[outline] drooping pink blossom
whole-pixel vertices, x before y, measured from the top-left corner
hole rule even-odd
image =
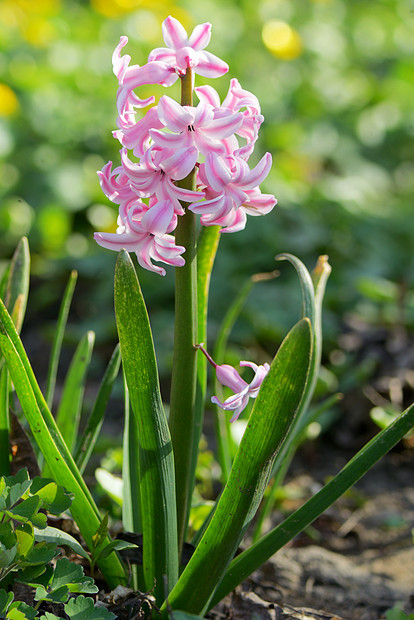
[[[230,388],[235,393],[223,402],[221,402],[216,395],[211,398],[211,402],[225,410],[234,411],[230,423],[235,421],[248,404],[249,398],[256,398],[262,383],[270,368],[268,363],[259,366],[252,362],[244,361],[239,362],[241,367],[250,367],[254,371],[255,375],[252,381],[248,383],[243,379],[234,367],[226,364],[218,365],[214,361],[204,348],[203,344],[199,344],[195,347],[200,349],[210,363],[215,369],[217,380],[223,385]]]
[[[175,81],[176,77],[173,69],[164,63],[157,61],[151,62],[142,66],[136,65],[129,66],[131,58],[129,55],[121,56],[121,50],[127,43],[129,39],[125,36],[121,36],[120,41],[114,52],[112,57],[113,71],[117,78],[119,85],[116,98],[118,114],[117,125],[120,131],[115,135],[119,139],[132,128],[135,126],[135,108],[141,108],[146,107],[155,101],[155,97],[152,96],[145,99],[140,99],[133,90],[139,87],[150,84],[161,84],[165,86],[169,86]]]
[[[118,117],[117,121],[118,129],[113,132],[113,136],[118,139],[122,146],[133,151],[133,154],[137,157],[142,157],[150,145],[151,136],[150,135],[150,130],[163,128],[163,125],[158,116],[157,107],[155,106],[149,109],[143,118],[136,122],[126,118]]]
[[[144,154],[139,163],[134,163],[129,160],[126,149],[121,150],[121,156],[123,168],[133,190],[143,197],[155,195],[158,200],[164,200],[168,199],[173,203],[175,213],[181,215],[185,213],[180,201],[191,203],[199,199],[201,193],[178,187],[173,181],[185,178],[194,167],[197,160],[198,152],[195,147],[176,150],[172,149],[162,149],[153,145]]]
[[[230,82],[230,86],[227,94],[221,105],[219,96],[213,87],[207,85],[194,88],[200,101],[213,106],[215,114],[218,118],[221,115],[223,110],[229,110],[233,112],[241,112],[243,116],[243,121],[241,125],[235,133],[246,140],[246,144],[239,148],[238,143],[230,140],[225,141],[228,154],[233,154],[247,160],[254,148],[254,145],[257,139],[260,126],[264,119],[261,113],[259,101],[256,96],[246,90],[242,89],[238,80],[234,78]]]
[[[118,219],[119,227],[116,233],[104,233],[98,232],[94,234],[94,238],[98,244],[105,248],[117,251],[124,249],[131,252],[135,252],[140,265],[146,269],[162,275],[166,273],[164,268],[154,265],[151,260],[160,261],[173,266],[182,266],[185,262],[181,255],[185,252],[184,246],[175,246],[175,238],[168,233],[172,231],[177,223],[173,205],[168,199],[159,202],[148,208],[143,203],[133,206]]]
[[[205,23],[196,26],[189,38],[187,32],[179,21],[170,16],[163,21],[162,28],[164,41],[167,46],[166,48],[155,48],[149,55],[148,62],[161,61],[176,72],[176,76],[186,74],[187,69],[190,68],[196,73],[205,77],[215,78],[223,75],[227,72],[229,68],[227,64],[212,53],[203,50],[209,43],[211,36],[211,24]]]
[[[202,225],[218,225],[222,226],[221,232],[235,232],[243,229],[246,222],[246,213],[253,215],[263,215],[269,213],[277,202],[273,195],[262,195],[258,186],[268,174],[272,161],[270,153],[265,154],[254,168],[250,169],[246,161],[239,157],[228,155],[224,157],[210,152],[206,158],[205,163],[200,166],[199,173],[199,179],[201,184],[208,188],[206,192],[207,200],[194,203],[189,207],[191,211],[202,215],[201,220]]]
[[[196,147],[204,156],[211,152],[224,153],[225,149],[222,140],[232,135],[239,128],[243,121],[242,115],[228,110],[223,113],[220,118],[215,118],[213,107],[208,104],[201,103],[196,107],[182,106],[168,96],[162,96],[157,107],[160,121],[172,133],[168,133],[154,129],[150,130],[150,134],[156,145],[162,148],[173,148],[178,149]]]
[[[246,367],[250,367],[256,373],[253,379],[249,384],[241,378],[237,371],[233,367],[226,365],[216,366],[216,375],[219,382],[236,392],[222,403],[216,396],[211,397],[211,402],[219,406],[220,408],[234,412],[229,422],[234,422],[245,408],[248,404],[249,398],[256,398],[259,392],[260,387],[270,368],[268,363],[259,366],[252,362],[245,361],[241,361],[239,366]]]

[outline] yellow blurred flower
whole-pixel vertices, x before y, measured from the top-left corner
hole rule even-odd
[[[21,28],[23,38],[28,42],[35,47],[47,47],[50,42],[55,39],[56,30],[52,23],[41,18],[32,17],[25,26]]]
[[[13,90],[7,85],[3,83],[0,83],[0,116],[10,116],[17,112],[19,107],[19,103],[17,98]]]
[[[262,38],[265,45],[270,52],[279,58],[285,60],[292,60],[298,57],[302,52],[302,42],[299,33],[295,30],[286,22],[279,20],[272,20],[265,23],[262,30]]]
[[[61,5],[60,0],[14,0],[15,3],[25,12],[44,16],[58,13],[61,9]]]

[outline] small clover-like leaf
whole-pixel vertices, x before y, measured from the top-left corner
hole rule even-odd
[[[8,612],[6,616],[7,620],[33,620],[37,615],[37,611],[32,607],[21,601],[16,601],[11,604]]]
[[[64,603],[68,601],[69,593],[69,588],[65,585],[61,585],[61,586],[48,592],[43,586],[36,587],[35,597],[34,597],[36,601],[45,601],[57,603]]]
[[[43,502],[43,508],[52,514],[59,515],[70,507],[72,500],[72,495],[66,492],[64,488],[58,485],[53,481],[49,479],[43,479],[37,476],[33,481],[31,490],[32,494],[35,494],[41,498]]]
[[[13,526],[11,521],[6,521],[8,522],[0,523],[0,543],[4,545],[5,548],[9,549],[13,547],[16,543],[16,537]]]
[[[27,468],[23,468],[17,472],[17,474],[10,476],[5,477],[6,483],[10,487],[16,484],[26,482],[24,481],[29,481],[29,476]]]
[[[70,599],[64,607],[65,613],[69,616],[70,620],[116,620],[116,615],[109,611],[104,607],[94,607],[92,599],[82,596],[78,596],[78,597]]]
[[[31,521],[33,525],[34,526],[39,529],[45,529],[47,526],[47,515],[41,512],[39,512],[32,516]]]
[[[17,542],[17,547],[19,556],[26,557],[32,549],[34,542],[34,537],[33,526],[28,522],[24,523],[20,523],[15,529],[15,534]]]
[[[53,568],[49,565],[39,564],[41,565],[28,566],[18,571],[18,575],[19,581],[23,582],[34,587],[41,585],[45,587],[48,585],[53,575]]]
[[[9,549],[4,546],[4,545],[0,543],[0,569],[8,567],[12,564],[17,554],[17,545],[15,545]]]
[[[51,543],[45,543],[41,542],[41,543],[35,545],[32,549],[28,555],[22,562],[22,566],[32,566],[42,564],[46,564],[54,558],[60,552],[56,549],[56,545]]]
[[[81,581],[79,581],[76,583],[72,583],[68,584],[69,590],[73,593],[96,594],[100,589],[96,586],[92,577],[84,576]]]
[[[24,482],[12,484],[14,485],[10,487],[9,495],[8,504],[11,507],[15,505],[24,495],[27,492],[31,485],[31,480],[25,480]]]
[[[39,497],[35,496],[31,496],[13,507],[5,512],[14,519],[23,522],[30,520],[32,520],[42,505],[42,501]]]
[[[94,583],[92,577],[85,577],[82,566],[81,566],[69,561],[67,558],[62,558],[57,561],[54,571],[51,587],[53,591],[63,585],[67,586],[71,593],[86,593],[90,594],[98,592],[98,588]]]
[[[7,592],[3,589],[0,589],[0,617],[4,617],[8,608],[13,600],[13,593],[11,592]]]
[[[14,608],[10,608],[7,614],[7,619],[10,620],[29,620],[27,615],[23,611],[18,608],[20,607],[12,607]]]
[[[61,586],[73,583],[81,582],[84,577],[83,568],[79,565],[72,562],[67,558],[60,558],[56,563],[56,564],[52,581],[52,587],[53,589]]]

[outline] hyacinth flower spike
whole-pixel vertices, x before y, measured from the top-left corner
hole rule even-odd
[[[233,413],[230,422],[236,421],[247,405],[250,398],[256,398],[258,394],[261,385],[270,368],[268,363],[259,366],[252,362],[244,361],[239,362],[241,367],[250,367],[255,373],[253,380],[249,383],[242,379],[236,369],[227,364],[217,365],[205,349],[202,343],[195,347],[200,349],[210,363],[215,369],[217,380],[223,385],[230,388],[235,393],[223,402],[221,402],[216,395],[211,398],[211,402],[217,405],[224,410],[232,411]]]

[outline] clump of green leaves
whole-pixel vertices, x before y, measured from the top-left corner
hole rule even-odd
[[[48,611],[43,615],[39,609],[42,602],[57,603],[64,605],[65,612],[70,618],[99,619],[105,620],[116,617],[104,608],[95,609],[93,599],[80,596],[75,599],[70,598],[71,594],[96,594],[98,590],[91,577],[84,576],[83,567],[64,557],[52,562],[60,553],[59,546],[66,546],[79,555],[88,558],[87,554],[82,547],[72,536],[53,527],[48,526],[46,512],[52,515],[59,515],[71,506],[72,496],[51,480],[37,477],[30,481],[27,469],[22,469],[17,476],[0,477],[0,617],[12,620],[26,619],[30,620],[40,615],[51,620],[58,617]],[[16,582],[26,584],[34,589],[34,608],[21,601],[14,601],[13,593],[9,591]]]

